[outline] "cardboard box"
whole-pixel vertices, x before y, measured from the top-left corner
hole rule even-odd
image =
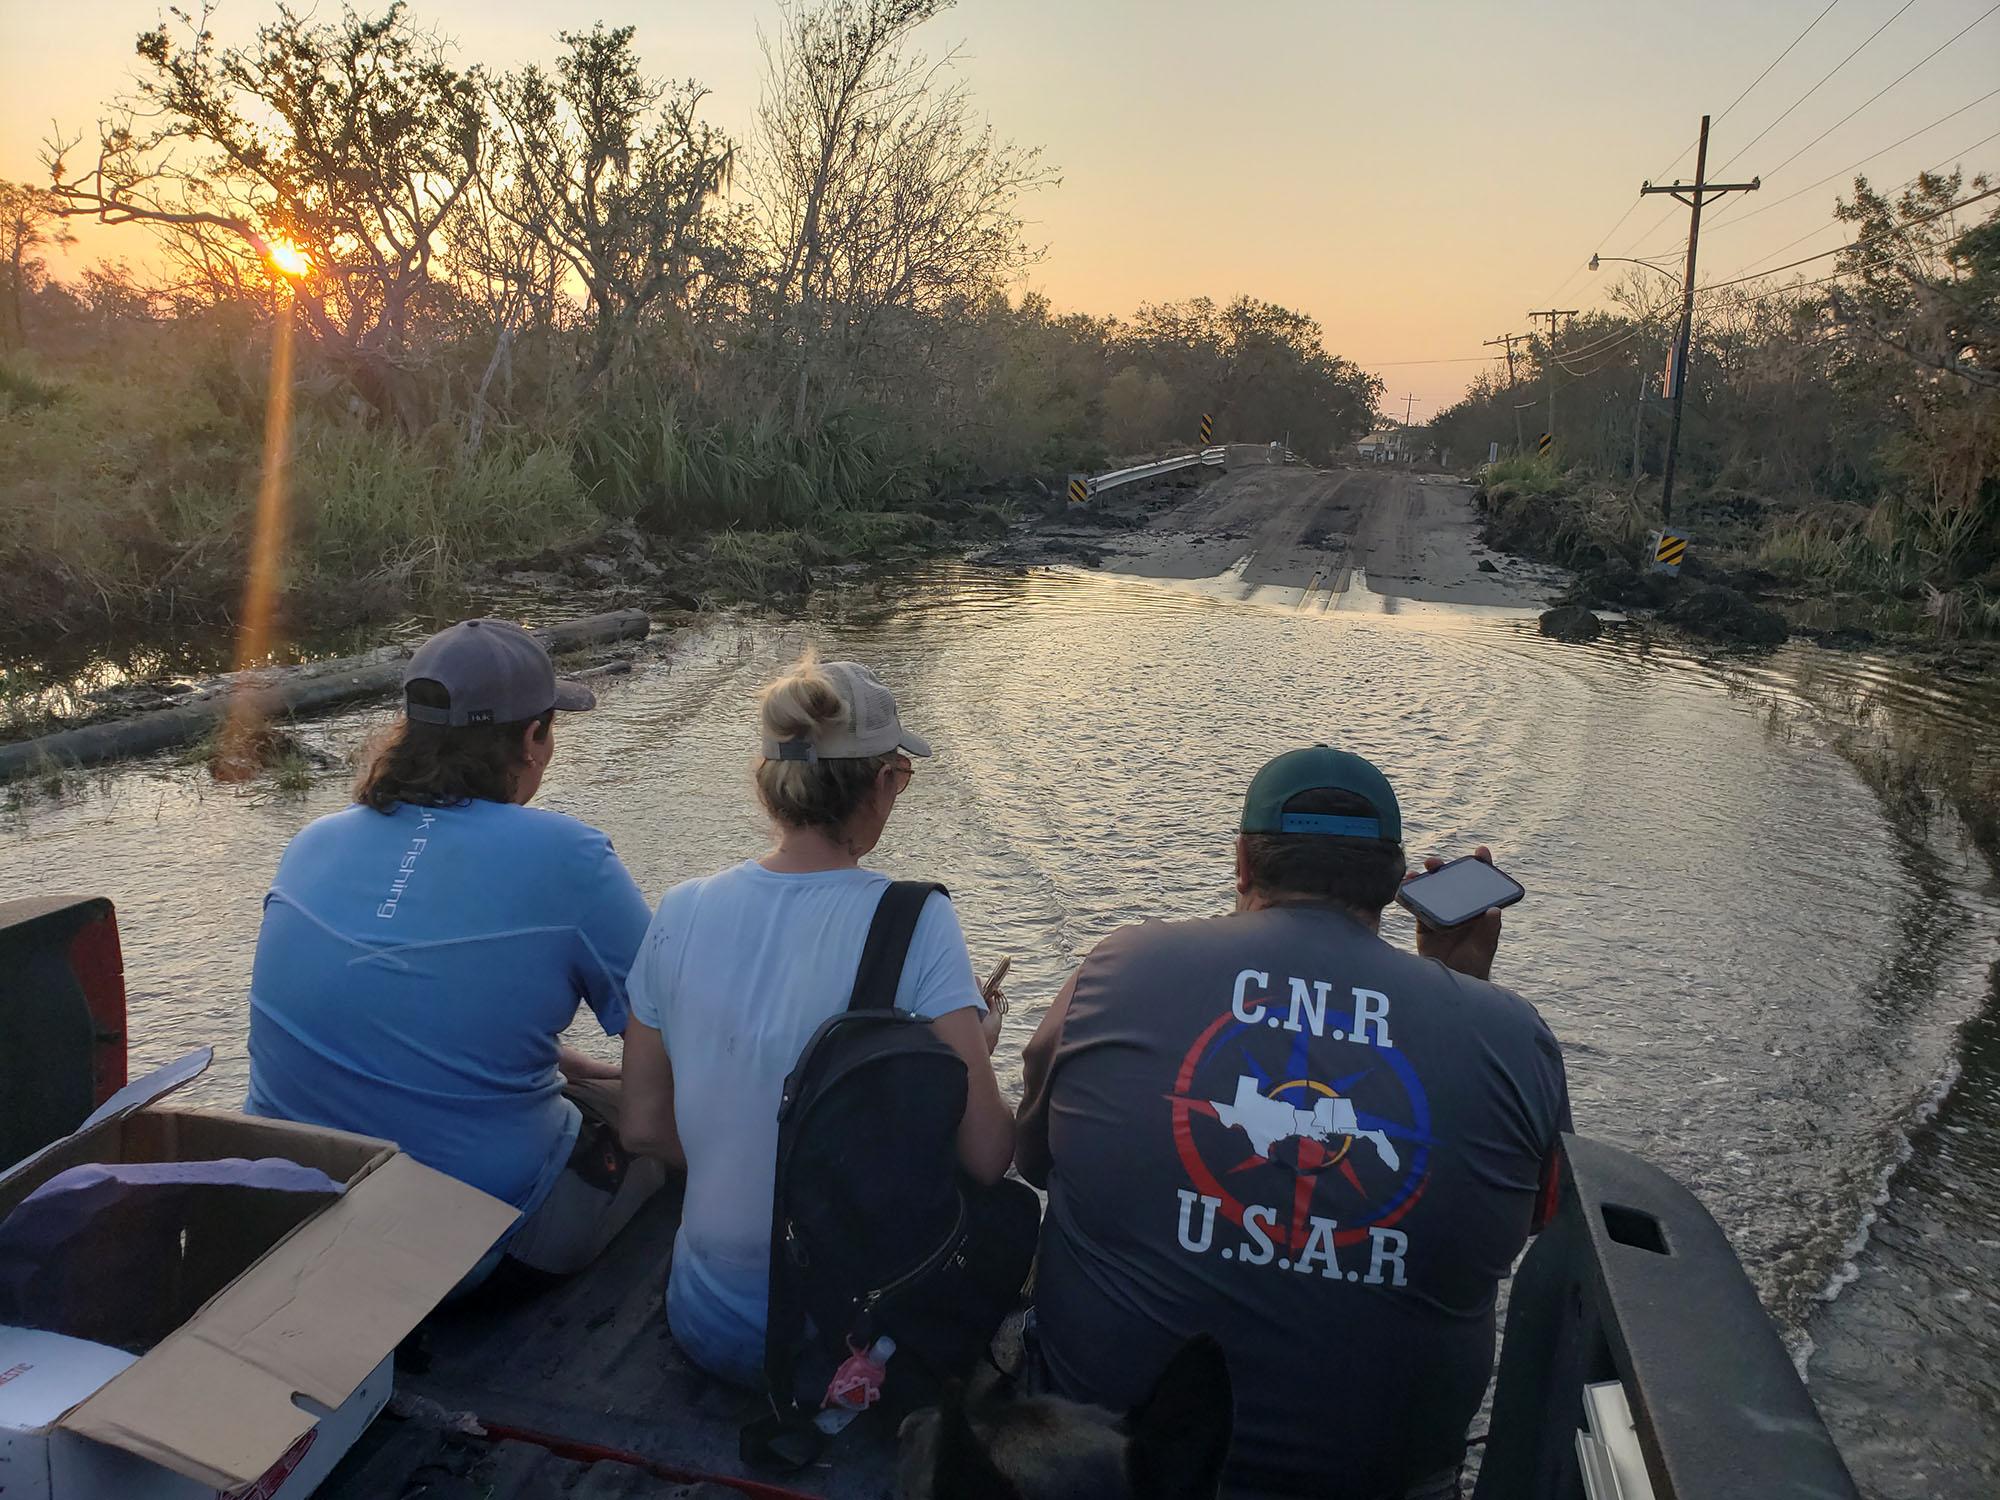
[[[222,1494],[234,1500],[294,1500],[311,1492],[389,1397],[393,1349],[515,1221],[513,1207],[411,1160],[382,1140],[224,1112],[165,1108],[156,1101],[206,1067],[206,1048],[122,1090],[75,1132],[0,1175],[0,1218],[54,1174],[81,1163],[281,1158],[319,1169],[345,1187],[338,1199],[282,1204],[190,1228],[172,1284],[187,1317],[142,1355],[48,1332],[0,1327],[0,1493],[7,1500],[172,1500]]]

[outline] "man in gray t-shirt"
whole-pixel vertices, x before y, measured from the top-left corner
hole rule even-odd
[[[1317,746],[1278,756],[1251,783],[1237,849],[1238,911],[1222,918],[1126,927],[1097,946],[1056,1001],[1027,1050],[1017,1157],[1023,1175],[1050,1192],[1037,1276],[1037,1316],[1044,1371],[1057,1392],[1122,1411],[1141,1398],[1182,1339],[1211,1332],[1227,1350],[1237,1405],[1228,1494],[1379,1500],[1455,1495],[1467,1430],[1492,1371],[1496,1287],[1545,1213],[1569,1110],[1560,1046],[1529,1003],[1487,981],[1501,926],[1497,910],[1446,932],[1420,928],[1416,955],[1380,938],[1378,920],[1405,875],[1399,808],[1386,778],[1361,757]]]

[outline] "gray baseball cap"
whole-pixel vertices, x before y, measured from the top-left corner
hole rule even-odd
[[[898,750],[918,758],[932,755],[930,743],[901,726],[895,700],[889,689],[868,667],[851,661],[820,662],[818,669],[829,678],[848,710],[844,723],[826,728],[814,736],[780,741],[767,736],[763,741],[763,756],[768,760],[864,759]]]
[[[435,681],[445,692],[449,706],[435,707],[406,701],[406,717],[416,722],[457,727],[528,722],[553,709],[574,712],[595,708],[596,700],[590,689],[574,679],[558,677],[548,652],[535,637],[511,622],[478,618],[458,623],[432,636],[413,653],[402,677],[406,693],[412,681]]]

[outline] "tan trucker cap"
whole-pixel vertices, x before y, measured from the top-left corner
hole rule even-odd
[[[927,757],[933,753],[929,742],[901,726],[894,695],[867,666],[849,661],[822,662],[819,669],[828,677],[846,706],[845,723],[823,727],[815,735],[781,741],[765,736],[761,750],[766,760],[803,761],[868,758],[899,750],[912,756]]]

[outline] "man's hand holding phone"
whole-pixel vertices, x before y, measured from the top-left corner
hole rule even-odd
[[[1502,928],[1502,914],[1496,905],[1457,925],[1442,927],[1432,926],[1412,907],[1418,918],[1416,945],[1419,955],[1435,959],[1455,971],[1478,979],[1489,980]],[[1412,871],[1405,875],[1405,885],[1444,868],[1447,862],[1434,856],[1425,858],[1423,872]],[[1489,847],[1477,846],[1472,857],[1492,867],[1493,861]]]

